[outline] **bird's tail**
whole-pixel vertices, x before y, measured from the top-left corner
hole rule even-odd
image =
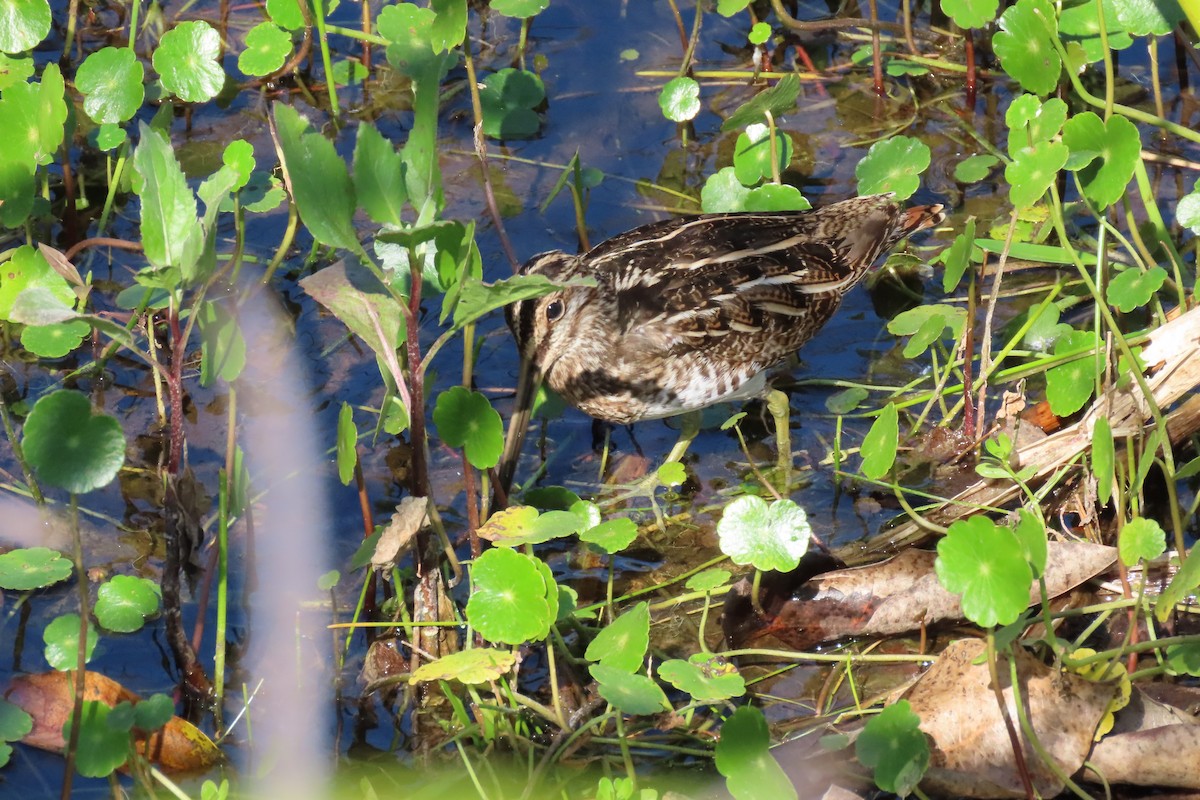
[[[899,222],[897,238],[902,238],[921,230],[933,227],[942,223],[946,217],[943,204],[913,206],[903,210]]]

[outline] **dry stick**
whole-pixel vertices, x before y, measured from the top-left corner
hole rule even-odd
[[[877,0],[868,0],[868,6],[870,17],[874,91],[878,97],[882,97],[884,93],[883,73],[878,24],[878,11]]]
[[[918,51],[913,34],[911,7],[912,0],[904,0],[901,4],[902,16],[904,32],[904,39],[911,55],[918,55]]]
[[[968,297],[968,311],[961,345],[963,365],[963,431],[972,441],[981,434],[971,397],[971,389],[973,381],[972,368],[975,348],[974,333],[975,318],[978,307],[978,284],[973,273],[969,282]],[[986,269],[987,255],[985,254],[981,269]]]
[[[968,28],[964,32],[965,56],[967,70],[966,77],[966,105],[969,110],[974,111],[977,97],[977,78],[975,48],[973,30]]]
[[[980,375],[982,379],[977,393],[977,418],[981,434],[984,427],[988,383],[987,378],[990,369],[992,325],[1000,293],[1000,287],[1011,246],[1019,210],[1014,207],[1011,213],[1006,237],[994,275],[985,319],[984,330],[980,347]]]
[[[474,121],[474,145],[476,154],[480,162],[481,176],[486,204],[502,246],[514,274],[520,271],[520,262],[505,229],[490,179],[488,167],[487,150],[482,127],[483,118],[477,78],[468,40],[464,42],[464,53]]]
[[[1029,769],[1024,756],[1024,751],[1007,707],[999,679],[994,631],[989,630],[987,637],[987,664],[993,690],[997,701],[998,707],[1010,740],[1015,763],[1028,799],[1033,800],[1037,795],[1034,790]],[[1016,682],[1010,682],[1013,693],[1014,703],[1020,702]]]
[[[772,8],[780,22],[786,27],[794,31],[803,32],[820,32],[833,29],[854,28],[874,29],[893,33],[904,34],[904,26],[898,23],[858,18],[830,18],[818,20],[802,21],[791,16],[783,5],[782,0],[771,0]],[[937,37],[923,31],[914,31],[912,35],[931,41]]]
[[[668,0],[668,3],[674,17],[676,24],[681,44],[681,48],[685,53],[688,49],[688,38],[681,15],[677,5],[676,0]],[[699,12],[699,4],[696,11]]]

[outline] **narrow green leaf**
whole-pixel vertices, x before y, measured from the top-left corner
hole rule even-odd
[[[1112,495],[1115,475],[1114,464],[1114,443],[1110,425],[1107,417],[1100,417],[1096,419],[1092,435],[1092,471],[1097,483],[1097,497],[1101,505],[1107,505]]]
[[[863,460],[861,470],[866,477],[876,480],[884,476],[891,468],[895,460],[898,444],[898,413],[894,404],[889,403],[881,412],[864,438],[861,449]]]

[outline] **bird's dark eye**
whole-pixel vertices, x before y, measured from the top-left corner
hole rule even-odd
[[[552,323],[558,320],[564,314],[564,306],[561,300],[555,300],[546,305],[545,313],[547,321]]]

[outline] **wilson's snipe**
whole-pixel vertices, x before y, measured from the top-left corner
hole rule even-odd
[[[594,279],[596,286],[569,286],[542,297],[512,303],[505,314],[522,356],[522,374],[501,472],[503,486],[508,486],[527,422],[532,392],[543,378],[565,399],[595,418],[620,423],[670,416],[725,401],[762,395],[768,370],[805,343],[832,317],[843,295],[863,277],[876,259],[902,238],[943,221],[942,205],[902,208],[888,194],[850,199],[812,211],[714,214],[668,220],[639,227],[601,243],[582,256],[550,251],[531,258],[521,271],[560,281],[583,277]]]

